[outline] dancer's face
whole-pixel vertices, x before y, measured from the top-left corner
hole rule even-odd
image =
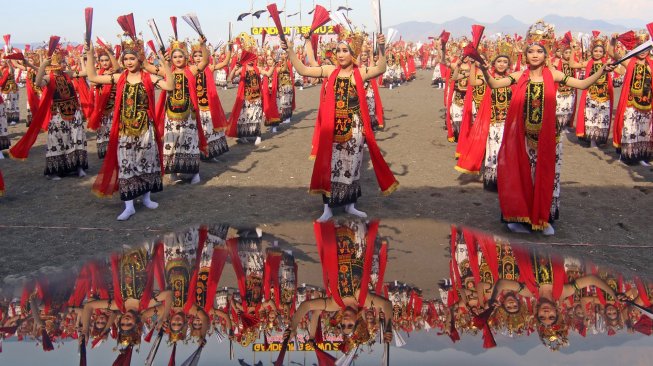
[[[554,304],[549,302],[543,302],[539,307],[537,313],[537,318],[540,323],[546,326],[549,326],[555,323],[558,317],[557,310]]]
[[[175,332],[179,331],[183,328],[184,324],[184,319],[180,314],[176,314],[170,318],[170,329]]]
[[[353,55],[352,55],[348,46],[346,43],[339,43],[337,46],[336,50],[336,54],[337,60],[340,66],[342,67],[346,67],[352,64],[353,60]]]
[[[273,57],[271,56],[267,56],[266,58],[266,62],[267,66],[271,67],[274,66],[275,63]]]
[[[135,327],[136,323],[136,319],[132,313],[128,312],[124,314],[120,317],[119,324],[119,328],[123,331],[129,331],[133,329]]]
[[[494,65],[495,68],[497,72],[501,73],[505,72],[508,68],[509,64],[509,60],[505,57],[500,57],[495,60]]]
[[[110,58],[108,56],[104,55],[102,55],[101,57],[100,55],[99,61],[100,67],[105,70],[110,68],[111,66]]]
[[[603,58],[605,53],[604,48],[600,46],[596,47],[592,50],[592,56],[594,60],[599,60]]]
[[[562,52],[562,57],[565,61],[569,61],[571,57],[572,52],[571,49],[565,49],[563,53]]]
[[[346,335],[351,334],[354,330],[354,328],[356,321],[357,314],[355,310],[349,307],[343,311],[341,322],[342,333]]]
[[[528,64],[535,67],[543,65],[546,59],[546,53],[543,47],[538,45],[532,45],[528,47],[526,54]]]
[[[193,53],[193,60],[196,65],[202,62],[202,53],[201,51],[197,51]]]
[[[178,50],[172,53],[172,61],[173,65],[177,68],[182,68],[186,66],[186,58],[183,52]]]
[[[136,55],[130,54],[128,53],[123,56],[123,64],[126,69],[130,72],[136,72],[141,69],[140,68],[140,63],[137,58]]]
[[[504,300],[503,302],[503,306],[506,312],[513,314],[519,312],[520,306],[519,302],[515,296],[513,295],[507,295]]]

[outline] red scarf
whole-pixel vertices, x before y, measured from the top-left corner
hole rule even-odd
[[[337,252],[338,254],[338,244],[336,238],[336,229],[333,221],[322,223],[314,222],[314,231],[318,245],[322,250],[323,254],[321,258],[323,270],[326,274],[324,286],[330,293],[336,303],[344,310],[346,307],[340,295],[338,283],[338,276],[339,270]],[[368,292],[372,269],[372,263],[375,245],[374,245],[379,225],[379,221],[371,221],[367,228],[365,253],[362,278],[360,280],[358,303],[359,307],[364,308]]]
[[[238,133],[237,128],[238,120],[240,116],[244,102],[245,94],[245,80],[247,68],[247,65],[243,65],[240,71],[240,80],[235,102],[229,119],[229,128],[226,136],[233,137],[238,137]],[[253,68],[256,74],[256,77],[260,79],[260,74],[257,66],[254,63]],[[259,89],[261,85],[259,82]],[[261,93],[264,91],[260,91]]]
[[[94,102],[92,94],[89,86],[85,78],[80,77],[76,77],[72,79],[74,87],[78,94],[81,109],[86,119],[89,120],[94,112]]]
[[[471,74],[468,78],[468,82],[467,84],[462,113],[463,113],[458,136],[458,141],[455,153],[455,157],[459,157],[462,151],[466,149],[467,143],[467,138],[470,130],[473,117],[473,107],[474,103],[473,94],[474,87],[471,85],[470,80]]]
[[[577,118],[576,135],[581,138],[585,137],[585,110],[586,102],[588,95],[588,89],[586,89],[581,92],[581,96],[579,102],[579,112]],[[609,73],[606,80],[608,87],[608,92],[610,103],[610,120],[612,120],[613,98],[614,91],[611,74]],[[591,74],[595,59],[590,59],[585,69],[585,78],[588,78]],[[606,59],[601,61],[605,63]],[[622,90],[622,96],[623,94],[623,89]]]
[[[50,72],[49,77],[49,83],[44,89],[40,103],[37,109],[33,113],[33,118],[29,128],[23,136],[9,151],[10,158],[23,160],[28,159],[29,151],[35,142],[41,130],[46,130],[51,119],[51,108],[56,84],[54,72]],[[64,73],[66,80],[70,82],[70,78]]]
[[[28,79],[26,82],[26,87],[27,99],[30,109],[34,114],[37,109],[40,101],[40,97],[38,93],[36,92],[35,87],[32,81]]]
[[[446,118],[447,136],[448,142],[455,142],[455,136],[453,130],[452,122],[451,117],[451,106],[453,99],[453,95],[455,92],[455,85],[456,81],[451,79],[451,73],[449,69],[446,74],[445,89],[444,94],[446,113],[445,111]],[[458,61],[452,61],[453,63]]]
[[[541,230],[548,226],[554,185],[555,171],[556,127],[556,87],[552,73],[548,68],[544,67],[542,71],[544,85],[544,101],[541,131],[539,132],[535,182],[531,176],[531,169],[525,143],[524,105],[529,81],[530,70],[525,70],[518,81],[513,93],[506,120],[502,144],[499,151],[497,169],[497,179],[500,205],[503,217],[506,221],[530,223],[534,230]]]
[[[320,130],[318,138],[318,146],[310,186],[310,192],[329,196],[331,192],[331,163],[333,144],[335,117],[335,82],[340,70],[339,66],[330,76],[325,91],[321,98],[319,111],[320,117]],[[360,113],[364,127],[365,138],[370,154],[378,184],[384,195],[389,195],[396,189],[399,184],[385,161],[375,140],[371,125],[368,107],[366,101],[366,94],[359,68],[354,66],[353,72],[360,109]]]
[[[278,71],[276,67],[273,67],[272,84],[270,88],[269,78],[266,74],[263,78],[261,90],[262,94],[263,104],[263,109],[266,120],[266,125],[270,124],[274,124],[280,122],[280,117],[277,103],[278,83]]]
[[[280,299],[281,290],[279,280],[279,270],[282,257],[282,252],[267,252],[264,267],[264,277],[263,281],[264,287],[264,298],[269,301],[270,297],[271,289],[274,288],[274,292],[275,302],[277,309],[280,309],[281,304]]]
[[[229,252],[225,246],[214,246],[209,273],[209,277],[207,282],[206,299],[205,307],[204,308],[205,312],[209,313],[213,307],[215,296],[220,279],[222,273],[227,259],[229,255]]]
[[[93,131],[97,130],[100,126],[103,115],[111,93],[112,84],[105,84],[100,87],[96,89],[95,96],[95,100],[93,112],[88,120],[88,129]],[[106,70],[102,69],[97,74],[104,75]]]
[[[4,87],[6,83],[9,78],[10,74],[11,73],[7,72],[6,71],[0,80],[0,89]],[[0,96],[0,104],[4,103],[4,101],[1,95]]]
[[[613,138],[613,146],[617,148],[621,147],[622,134],[624,121],[625,112],[627,107],[630,90],[635,67],[637,60],[636,58],[632,58],[628,64],[621,92],[620,98],[618,103],[617,112],[614,123]],[[649,70],[653,73],[653,61],[647,55],[646,62],[649,66]]]
[[[371,79],[370,84],[374,92],[375,112],[379,128],[384,128],[384,114],[382,101],[380,96],[378,84],[376,79]]]
[[[212,72],[208,66],[203,70],[206,91],[208,99],[209,107],[214,131],[223,131],[228,127],[228,123],[218,95]]]
[[[189,95],[194,109],[200,152],[207,156],[209,155],[208,150],[208,145],[201,122],[201,118],[199,114],[199,109],[196,86],[197,86],[196,79],[188,66],[184,67],[184,74],[187,79]],[[156,125],[159,126],[161,137],[164,133],[164,124],[166,109],[167,95],[167,91],[162,90],[156,108]],[[163,155],[162,150],[160,150],[160,154]]]
[[[93,185],[92,189],[95,194],[101,197],[109,197],[118,190],[118,153],[121,107],[122,97],[127,80],[128,71],[125,71],[120,77],[116,86],[116,91],[112,124],[107,151],[102,167]],[[141,82],[142,82],[148,97],[148,117],[151,121],[155,121],[154,117],[155,113],[154,86],[148,73],[141,71]],[[161,172],[163,172],[162,161],[162,128],[155,125],[154,129],[159,153],[159,162],[161,166]]]
[[[308,160],[315,160],[316,158],[319,145],[319,135],[321,126],[320,121],[320,116],[321,116],[320,112],[321,108],[318,108],[317,116],[314,128],[312,139],[311,152]],[[326,91],[326,87],[327,83],[323,80],[321,85],[320,96],[325,95]]]

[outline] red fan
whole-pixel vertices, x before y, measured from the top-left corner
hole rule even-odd
[[[597,30],[593,30],[592,33],[593,37],[596,38],[600,35],[601,32]]]
[[[638,40],[634,31],[631,30],[618,36],[617,39],[620,43],[622,43],[627,50],[632,50],[635,46],[636,48]]]
[[[464,47],[463,52],[463,56],[465,56],[471,58],[476,61],[480,63],[484,63],[484,61],[481,57],[476,47],[475,48],[471,42]]]
[[[178,40],[177,21],[177,17],[175,16],[171,16],[170,19],[172,26],[175,40]]]
[[[268,4],[267,8],[271,18],[272,18],[278,31],[280,39],[285,42],[285,36],[283,26],[282,26],[279,14],[276,3],[273,3],[269,5]]]
[[[54,52],[59,44],[60,38],[59,36],[51,36],[49,41],[48,52],[48,57],[51,57]]]
[[[5,44],[5,45],[9,46],[10,42],[11,35],[9,34],[5,34],[3,37]]]
[[[29,52],[31,50],[31,46],[28,44],[26,44],[25,47],[25,52]]]
[[[262,31],[261,35],[262,35],[261,43],[261,47],[263,47],[265,43],[265,39],[267,34],[267,30],[264,28]]]
[[[564,39],[569,45],[573,41],[573,37],[570,31],[569,31],[564,34]]]
[[[319,5],[316,5],[315,10],[313,15],[313,19],[310,32],[313,32],[318,28],[330,21],[330,19],[329,12],[323,7]]]
[[[133,17],[133,13],[129,13],[129,14],[118,17],[117,21],[123,30],[128,36],[134,40],[136,39],[136,33],[134,19]]]
[[[156,49],[153,41],[151,40],[150,39],[147,43],[148,47],[156,54]]]
[[[243,51],[239,62],[240,62],[241,65],[246,65],[257,60],[257,55],[253,53],[247,51]]]
[[[98,38],[97,36],[96,41],[101,47],[106,48],[108,47],[106,43],[99,37]]]
[[[312,34],[311,37],[311,43],[313,51],[314,57],[316,57],[318,51],[318,47],[320,39],[320,36],[316,34]]]
[[[477,48],[482,38],[482,37],[485,27],[481,25],[472,25],[472,43],[475,48]]]
[[[85,35],[86,39],[86,44],[90,44],[92,38],[91,37],[92,27],[93,13],[93,9],[92,7],[89,7],[85,8],[85,13],[86,33]]]
[[[122,50],[120,45],[116,45],[114,48],[114,54],[115,58],[119,58]]]
[[[337,24],[333,26],[333,30],[334,34],[338,35],[338,33],[339,35],[342,29],[342,26],[339,24]]]
[[[19,52],[16,52],[3,57],[5,58],[3,59],[15,60],[22,61],[25,59],[23,54]]]
[[[450,33],[444,30],[443,30],[439,38],[440,38],[443,45],[443,46],[448,42],[450,35]]]
[[[648,29],[649,34],[653,40],[653,23],[649,23],[646,25],[647,31]]]

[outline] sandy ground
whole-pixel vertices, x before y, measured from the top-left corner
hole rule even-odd
[[[318,87],[298,91],[296,111],[291,123],[282,125],[278,134],[265,133],[259,147],[229,141],[231,150],[214,163],[202,163],[200,170],[203,181],[197,185],[181,184],[165,186],[164,191],[152,196],[161,206],[150,211],[137,202],[137,214],[125,223],[114,220],[123,208],[120,198],[98,199],[91,192],[91,185],[102,163],[97,159],[94,134],[88,133],[89,169],[87,178],[67,177],[59,181],[47,181],[43,175],[45,134],[41,134],[27,161],[0,160],[7,188],[6,196],[0,199],[0,276],[25,274],[51,267],[69,266],[91,256],[101,255],[125,245],[136,244],[157,235],[193,224],[226,222],[235,225],[260,225],[271,235],[288,238],[283,244],[304,247],[307,255],[315,260],[310,220],[321,214],[321,197],[307,194],[312,164],[308,157],[318,102]],[[398,236],[390,258],[401,258],[404,250],[413,253],[431,253],[447,243],[445,222],[472,226],[522,242],[538,242],[564,252],[585,257],[600,263],[612,263],[632,272],[653,276],[649,263],[653,255],[653,232],[650,228],[653,197],[653,168],[621,165],[613,148],[591,149],[579,146],[573,134],[564,139],[561,204],[561,217],[554,237],[508,234],[501,223],[497,195],[483,190],[481,181],[473,177],[462,176],[453,169],[455,145],[447,142],[442,115],[442,91],[430,88],[430,72],[420,71],[416,80],[397,89],[381,91],[386,113],[386,129],[377,133],[379,145],[401,184],[399,190],[389,197],[380,196],[368,158],[367,169],[363,174],[363,194],[358,207],[392,227],[381,234]],[[235,89],[219,92],[225,111],[230,112],[235,96]],[[24,125],[10,127],[10,137],[14,143],[25,131]],[[408,263],[398,267],[399,272],[411,272],[414,268]],[[25,116],[23,93],[20,102]],[[438,234],[424,235],[433,229]]]

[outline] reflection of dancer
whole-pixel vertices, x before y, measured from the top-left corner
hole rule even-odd
[[[356,352],[354,348],[369,342],[374,338],[366,320],[366,309],[374,311],[383,312],[385,321],[384,342],[389,343],[392,339],[392,304],[388,299],[369,292],[375,239],[378,228],[378,222],[373,222],[368,225],[358,222],[354,222],[337,225],[332,222],[316,223],[314,227],[321,259],[327,297],[304,301],[297,310],[287,334],[292,338],[296,335],[298,325],[305,315],[312,311],[309,333],[312,340],[315,333],[319,316],[322,311],[336,312],[335,320],[345,339],[344,353]]]
[[[312,77],[328,78],[325,94],[321,94],[319,130],[317,154],[311,181],[310,192],[323,195],[324,211],[319,220],[324,222],[332,216],[331,206],[345,205],[345,212],[361,217],[367,217],[365,213],[356,209],[355,204],[361,194],[360,179],[364,143],[368,146],[376,175],[383,194],[390,194],[397,188],[398,183],[383,158],[374,138],[366,101],[364,82],[382,74],[386,69],[385,57],[383,53],[384,37],[379,35],[378,40],[381,52],[377,66],[361,69],[356,64],[364,39],[363,34],[345,32],[343,28],[337,48],[338,66],[306,67],[291,51],[290,59],[293,66],[301,75]],[[292,50],[292,43],[283,43],[282,48]]]

